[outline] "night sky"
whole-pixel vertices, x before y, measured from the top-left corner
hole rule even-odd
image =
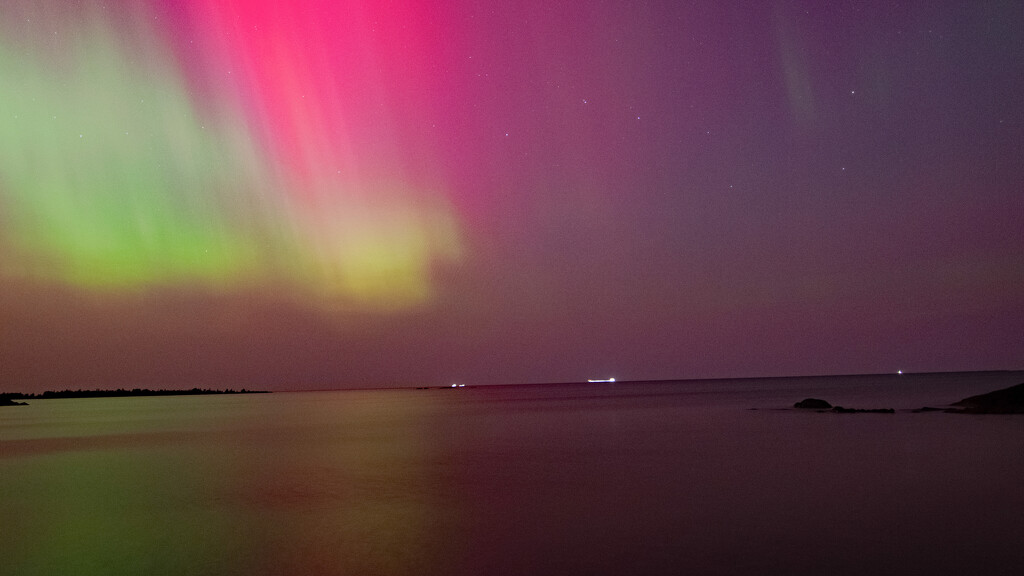
[[[138,1],[5,0],[0,13],[0,391],[133,386],[298,389],[346,387],[578,381],[590,378],[659,379],[1024,368],[1024,5],[1019,1],[538,1],[162,0]]]

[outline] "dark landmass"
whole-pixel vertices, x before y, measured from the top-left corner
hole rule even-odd
[[[1010,387],[984,394],[968,397],[952,404],[956,407],[945,411],[955,413],[978,414],[1024,414],[1024,383]]]
[[[813,398],[808,398],[794,404],[794,408],[803,409],[828,410],[832,408],[832,405],[828,402],[824,400]]]
[[[798,408],[802,410],[813,410],[817,412],[833,412],[837,414],[891,414],[897,411],[891,408],[844,408],[841,406],[834,406],[819,398],[806,398],[793,405],[794,408]]]
[[[814,410],[820,412],[829,412],[842,414],[863,413],[893,413],[896,411],[891,408],[865,409],[853,408],[847,408],[840,406],[834,406],[825,400],[814,398],[808,398],[794,404],[794,408],[806,410]]]
[[[895,413],[895,409],[891,408],[863,409],[845,408],[841,406],[834,406],[831,411],[835,413],[847,414],[856,413],[884,413],[888,414]]]
[[[45,399],[68,398],[96,398],[119,397],[148,396],[204,395],[269,393],[269,391],[248,390],[244,388],[237,390],[232,389],[220,390],[194,388],[190,389],[174,389],[170,390],[164,389],[153,390],[136,388],[128,389],[119,388],[115,390],[104,390],[100,389],[88,390],[81,390],[46,391],[38,394],[32,393],[9,393],[0,395],[0,405],[24,405],[24,403],[4,404],[2,400],[13,402],[14,399]]]
[[[948,407],[935,407],[927,406],[910,411],[914,413],[937,412],[968,414],[1024,414],[1024,382],[1011,387],[966,398],[952,404]],[[825,400],[813,398],[808,398],[794,404],[794,408],[799,409],[846,414],[853,413],[895,413],[894,409],[890,408],[874,409],[856,409],[833,406]]]
[[[28,404],[24,402],[17,402],[12,399],[11,395],[4,394],[0,396],[0,406],[23,406]]]

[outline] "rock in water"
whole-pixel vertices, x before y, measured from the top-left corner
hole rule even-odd
[[[810,409],[827,410],[832,408],[831,404],[824,400],[813,398],[808,398],[794,404],[794,408],[805,409]]]
[[[951,405],[963,408],[959,412],[974,414],[1024,414],[1024,383],[1010,387],[984,394],[968,397]]]
[[[842,414],[865,413],[883,413],[890,414],[895,413],[895,409],[891,408],[865,409],[845,408],[841,406],[836,406],[832,408],[832,412]]]

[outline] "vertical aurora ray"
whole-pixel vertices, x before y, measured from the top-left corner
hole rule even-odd
[[[223,290],[269,285],[331,304],[389,309],[422,303],[431,296],[431,266],[460,256],[458,223],[440,175],[411,167],[431,151],[404,146],[378,70],[401,68],[400,58],[377,51],[370,40],[372,18],[337,29],[337,23],[358,12],[356,4],[241,2],[216,2],[102,5],[98,3],[15,2],[0,25],[0,172],[0,204],[4,227],[0,255],[0,275],[63,283],[94,290],[144,290],[153,286],[194,285]]]

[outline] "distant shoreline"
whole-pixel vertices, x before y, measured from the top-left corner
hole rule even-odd
[[[18,400],[45,399],[80,398],[142,397],[151,396],[209,395],[271,393],[265,390],[231,389],[218,390],[197,388],[187,389],[159,389],[155,390],[140,388],[128,389],[121,388],[117,389],[98,389],[88,390],[80,389],[76,390],[46,391],[39,393],[0,393],[0,399],[9,401]]]

